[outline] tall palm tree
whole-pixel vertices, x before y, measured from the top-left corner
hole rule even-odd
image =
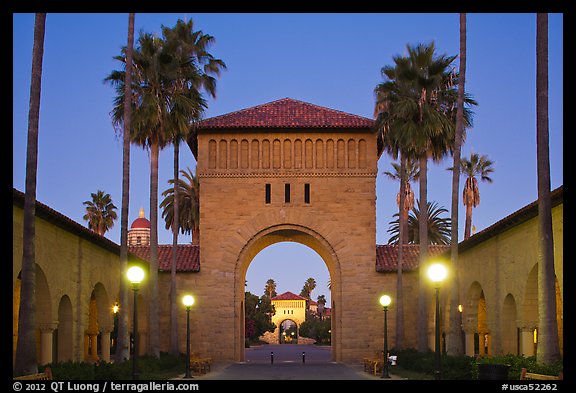
[[[270,278],[266,282],[266,284],[264,290],[264,294],[270,299],[274,298],[273,297],[277,296],[276,289],[277,286],[274,280]]]
[[[560,359],[559,341],[557,320],[556,285],[554,258],[554,246],[552,226],[550,188],[549,140],[548,119],[548,14],[538,13],[536,19],[536,48],[537,68],[536,72],[537,148],[538,202],[539,231],[538,276],[538,332],[539,342],[537,354],[537,360],[542,363],[550,363]]]
[[[404,218],[403,237],[403,243],[406,243],[406,225],[409,211],[414,208],[414,193],[409,183],[418,179],[419,175],[419,168],[414,159],[406,158],[405,163],[405,171],[404,190],[403,195],[399,190],[396,200],[398,207],[400,207],[401,198],[402,194],[404,197],[404,205],[402,210]],[[390,163],[395,171],[393,172],[385,171],[384,174],[393,180],[397,180],[400,182],[402,178],[401,174],[402,170],[401,166],[394,162]]]
[[[312,291],[316,288],[316,282],[314,278],[310,277],[305,281],[305,282],[303,287],[299,295],[308,299],[311,299],[311,295]]]
[[[208,47],[213,41],[213,37],[193,30],[193,20],[186,22],[179,20],[173,28],[162,27],[165,49],[175,60],[178,66],[176,78],[171,81],[172,88],[170,112],[169,118],[171,125],[169,130],[174,148],[174,181],[178,184],[179,158],[179,145],[182,140],[186,140],[192,123],[200,119],[207,105],[199,90],[203,90],[215,98],[216,86],[214,77],[219,75],[221,68],[225,67],[224,63],[207,52]],[[179,221],[179,187],[174,187],[173,244],[171,278],[171,353],[178,354],[177,333],[176,266],[176,255]]]
[[[418,349],[425,352],[428,348],[427,335],[427,311],[428,287],[423,273],[427,262],[427,249],[428,245],[426,208],[427,190],[427,161],[430,156],[437,161],[448,151],[451,145],[449,141],[453,140],[454,126],[447,112],[450,108],[450,98],[448,85],[451,75],[449,68],[456,56],[436,55],[434,42],[427,45],[421,43],[415,46],[407,45],[408,57],[394,56],[395,66],[389,67],[397,85],[395,91],[394,112],[392,118],[394,126],[389,128],[395,131],[396,139],[401,146],[410,150],[420,163],[420,211],[423,212],[420,222],[420,285],[418,315]]]
[[[92,200],[83,202],[86,207],[86,213],[83,217],[84,220],[88,222],[88,228],[103,236],[114,224],[114,222],[117,218],[117,213],[114,211],[118,208],[113,203],[110,195],[99,189],[96,193],[91,193]]]
[[[463,203],[466,207],[466,218],[464,240],[470,237],[472,222],[472,209],[479,205],[480,201],[480,196],[477,177],[479,176],[482,181],[490,183],[493,181],[490,175],[494,170],[493,166],[494,162],[488,159],[486,155],[481,156],[477,153],[472,153],[469,159],[465,157],[461,158],[460,165],[461,173],[466,176],[465,184],[462,195],[463,199]],[[449,168],[449,170],[453,170],[453,168]]]
[[[378,131],[378,139],[384,149],[395,159],[400,158],[400,168],[399,172],[400,190],[397,200],[400,212],[406,212],[405,205],[410,205],[410,200],[406,204],[407,188],[408,183],[406,172],[407,161],[413,161],[414,152],[410,151],[411,147],[410,142],[402,139],[401,130],[404,122],[400,115],[402,106],[402,97],[409,94],[403,80],[398,77],[399,67],[386,66],[381,69],[381,74],[388,80],[377,85],[374,91],[376,98],[374,114],[376,118],[376,127]],[[403,295],[403,278],[402,274],[403,258],[403,246],[406,238],[405,234],[406,230],[407,215],[399,214],[399,239],[397,273],[396,297],[398,300],[396,310],[396,348],[403,349],[404,341],[404,318]]]
[[[442,217],[441,215],[448,212],[446,208],[439,206],[437,202],[432,202],[428,201],[427,204],[427,231],[429,244],[435,245],[437,244],[446,245],[450,244],[451,219],[447,217]],[[420,211],[417,203],[413,208],[408,216],[407,222],[406,241],[407,244],[420,244]],[[388,241],[388,244],[399,244],[399,218],[389,223],[390,227],[387,232],[392,235]],[[398,218],[398,212],[393,216]]]
[[[24,205],[23,234],[23,250],[21,276],[20,299],[18,319],[18,337],[15,357],[14,372],[15,376],[36,373],[38,369],[36,354],[36,308],[35,285],[36,281],[35,266],[35,214],[38,150],[39,116],[43,57],[46,14],[38,12],[35,16],[30,95],[28,125],[28,135],[26,165],[25,198]]]
[[[451,233],[451,269],[453,272],[453,278],[451,282],[450,295],[449,338],[447,346],[447,352],[452,355],[459,355],[463,354],[463,349],[461,337],[462,331],[462,315],[457,308],[460,303],[459,296],[458,242],[458,197],[460,173],[461,148],[464,131],[464,102],[466,67],[466,14],[461,12],[459,16],[460,22],[460,47],[459,70],[456,125],[453,154],[452,195],[451,204],[451,220],[452,224]]]
[[[199,212],[199,186],[198,177],[192,173],[188,167],[187,170],[179,170],[183,178],[178,178],[179,207],[178,211],[179,217],[179,224],[180,232],[187,235],[192,234],[192,244],[198,244]],[[162,216],[166,224],[165,229],[171,229],[173,224],[174,207],[174,179],[171,179],[167,182],[173,186],[162,192],[163,200],[160,204],[162,211]]]
[[[128,226],[129,204],[130,166],[130,140],[132,97],[131,91],[132,81],[132,74],[135,13],[129,13],[127,46],[125,51],[126,55],[125,65],[130,72],[124,72],[124,96],[129,98],[123,101],[122,133],[123,137],[122,192],[121,221],[120,260],[120,289],[119,300],[121,305],[128,305],[128,290],[126,280],[126,274],[128,267]],[[118,318],[118,332],[116,350],[116,361],[121,362],[129,357],[129,345],[128,318],[127,307],[123,307],[123,311],[120,312]]]

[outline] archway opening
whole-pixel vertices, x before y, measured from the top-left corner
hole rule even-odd
[[[238,308],[235,329],[237,337],[236,360],[245,361],[246,335],[249,323],[246,310],[249,306],[245,292],[261,298],[268,298],[271,304],[272,298],[264,293],[267,283],[270,278],[277,282],[276,295],[283,295],[302,304],[301,321],[296,319],[296,308],[288,309],[290,316],[281,314],[282,319],[292,319],[298,324],[299,336],[298,344],[322,341],[325,349],[330,351],[330,359],[339,360],[338,343],[339,334],[336,307],[339,302],[341,273],[337,256],[330,244],[321,236],[308,228],[288,224],[284,224],[263,230],[247,243],[238,257],[236,280],[236,296]],[[325,336],[305,339],[300,329],[303,323],[317,320],[327,326]],[[310,293],[304,291],[310,278],[314,280],[315,284]],[[278,341],[278,335],[270,333],[273,340]],[[278,323],[275,323],[275,333],[278,334]],[[272,322],[272,314],[269,320]]]
[[[271,344],[280,343],[284,344],[315,343],[321,345],[330,345],[331,289],[330,273],[325,262],[319,254],[309,247],[300,243],[286,241],[269,245],[258,253],[251,262],[246,274],[246,292],[258,296],[263,307],[267,307],[266,301],[270,301],[272,313],[267,308],[263,311],[271,324],[274,330],[265,332],[256,339]],[[255,325],[245,310],[246,332]],[[304,324],[304,335],[300,334],[300,327]],[[252,343],[257,340],[253,337],[249,337]],[[247,306],[251,303],[246,299]]]

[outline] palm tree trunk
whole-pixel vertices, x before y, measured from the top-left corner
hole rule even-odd
[[[150,240],[150,269],[149,273],[150,279],[149,326],[149,353],[158,359],[160,355],[159,334],[160,332],[159,325],[158,298],[158,171],[159,145],[158,141],[151,142],[151,165],[150,188],[150,221],[151,225]]]
[[[176,271],[179,225],[179,182],[178,178],[179,166],[179,144],[178,140],[174,140],[174,189],[173,212],[173,221],[172,225],[173,235],[172,263],[171,270],[171,282],[170,299],[171,303],[170,312],[170,353],[176,355],[179,353],[178,348],[178,317],[176,278]]]
[[[130,12],[128,27],[128,41],[126,53],[125,94],[124,106],[123,155],[122,200],[121,215],[120,274],[120,285],[119,302],[122,308],[118,317],[118,333],[115,356],[117,363],[129,358],[128,308],[128,291],[126,279],[126,274],[128,267],[128,230],[130,175],[130,135],[131,126],[132,68],[132,62],[134,35],[134,26],[135,14]]]
[[[403,296],[403,282],[402,278],[403,258],[403,245],[405,241],[406,229],[405,227],[406,221],[404,213],[405,209],[406,189],[406,158],[404,154],[401,154],[400,167],[400,190],[399,213],[399,238],[398,253],[396,295],[397,299],[396,304],[396,349],[403,349],[404,341],[404,319]]]
[[[460,13],[460,59],[458,93],[456,124],[456,129],[454,147],[452,179],[451,222],[451,262],[453,275],[454,279],[451,282],[450,300],[449,335],[447,346],[447,352],[451,355],[461,355],[463,352],[461,336],[462,332],[462,321],[461,314],[458,309],[459,301],[459,281],[458,258],[458,226],[459,206],[458,202],[459,196],[460,163],[461,157],[461,148],[464,125],[463,119],[464,105],[466,61],[466,13]]]
[[[558,336],[554,257],[554,248],[552,226],[550,189],[549,139],[548,122],[548,15],[540,13],[537,16],[537,37],[536,41],[537,57],[537,78],[536,82],[537,94],[537,156],[538,190],[539,241],[538,264],[538,342],[537,361],[544,363],[549,363],[560,359],[559,340]]]
[[[472,204],[467,204],[466,207],[466,214],[465,227],[464,240],[468,239],[470,237],[471,233],[471,229],[472,211],[473,207]]]
[[[14,372],[15,376],[37,373],[38,369],[36,354],[36,307],[35,242],[35,213],[39,123],[39,115],[41,91],[42,67],[44,44],[46,13],[37,13],[35,19],[29,108],[25,192],[23,227],[23,248],[20,297],[18,320],[18,337],[15,357]]]
[[[427,206],[427,157],[424,153],[420,158],[419,192],[420,194],[419,241],[420,245],[419,278],[418,318],[418,331],[417,344],[419,352],[425,352],[429,349],[428,340],[428,303],[430,298],[426,273],[428,254],[428,238],[427,223],[428,219]]]

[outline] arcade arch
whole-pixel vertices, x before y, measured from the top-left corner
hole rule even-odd
[[[235,297],[236,301],[234,330],[236,335],[235,355],[238,360],[245,361],[244,348],[244,335],[245,331],[244,322],[244,285],[248,268],[256,255],[268,246],[281,242],[294,242],[302,244],[312,249],[321,257],[329,271],[331,283],[331,300],[332,316],[331,320],[332,342],[332,358],[337,359],[338,351],[340,316],[336,313],[337,307],[341,300],[340,288],[341,284],[341,268],[336,253],[331,245],[319,234],[309,228],[300,225],[286,224],[281,224],[269,227],[261,231],[251,238],[243,248],[237,258],[235,276]]]

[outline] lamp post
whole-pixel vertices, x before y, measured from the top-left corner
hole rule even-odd
[[[187,329],[186,338],[187,336],[186,345],[186,372],[184,378],[189,379],[194,377],[191,375],[190,362],[190,311],[191,307],[194,303],[194,297],[190,295],[185,295],[182,300],[183,303],[186,308],[187,318]]]
[[[379,300],[381,305],[383,306],[384,314],[384,344],[383,365],[381,378],[391,378],[389,374],[388,365],[388,357],[387,322],[387,315],[388,307],[391,302],[390,296],[386,295],[382,295]]]
[[[442,263],[433,263],[428,269],[428,275],[434,284],[435,290],[436,311],[435,320],[435,369],[434,374],[436,380],[442,380],[441,371],[440,342],[440,314],[439,295],[440,285],[447,275],[447,269]]]
[[[139,380],[139,375],[137,369],[138,347],[138,329],[137,306],[137,293],[139,285],[144,278],[144,273],[143,269],[138,266],[133,266],[127,270],[127,276],[128,280],[132,283],[132,288],[134,293],[133,316],[133,337],[134,341],[133,350],[133,363],[132,374],[133,380]]]

